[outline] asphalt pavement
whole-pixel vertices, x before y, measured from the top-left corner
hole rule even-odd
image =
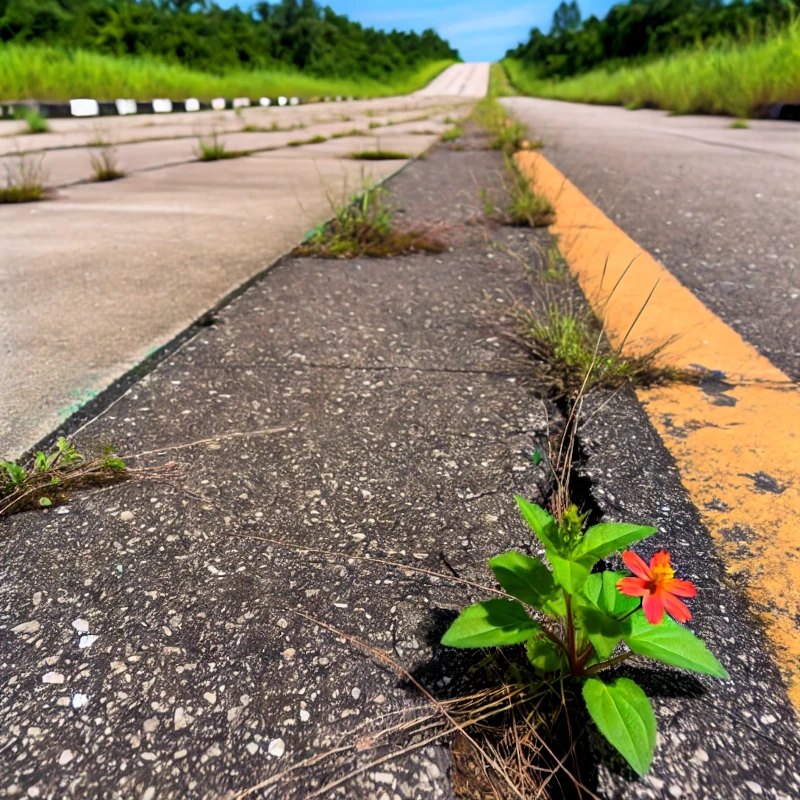
[[[302,240],[304,233],[332,215],[331,203],[389,176],[407,163],[406,159],[366,162],[349,159],[351,152],[380,149],[418,156],[449,126],[443,120],[465,114],[473,97],[487,89],[488,65],[459,64],[446,70],[432,89],[414,96],[220,112],[51,121],[51,133],[24,135],[18,122],[0,122],[0,170],[24,159],[40,166],[52,198],[42,203],[0,206],[0,385],[0,458],[16,458],[78,409]],[[90,159],[100,141],[110,143],[126,178],[110,183],[91,183]],[[254,151],[250,157],[205,163],[197,162],[198,141],[216,131],[227,150]],[[315,144],[289,146],[316,137],[339,137]]]
[[[530,126],[533,135],[543,138],[546,158],[644,249],[650,252],[716,314],[794,380],[800,379],[800,140],[798,123],[752,120],[747,129],[732,129],[729,117],[671,116],[665,112],[585,105],[530,98],[506,98],[503,104]]]

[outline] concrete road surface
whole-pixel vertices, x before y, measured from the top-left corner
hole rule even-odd
[[[415,93],[415,96],[454,96],[481,98],[487,93],[488,87],[490,63],[471,63],[453,65],[442,73],[424,88]]]
[[[795,122],[751,121],[749,129],[730,129],[731,119],[719,117],[672,117],[663,112],[583,105],[528,98],[509,98],[503,102],[544,141],[546,157],[635,241],[662,261],[699,299],[794,380],[800,379],[800,127]]]
[[[330,196],[338,198],[359,190],[364,181],[380,181],[407,163],[403,160],[364,162],[348,159],[350,152],[378,148],[417,155],[426,150],[446,128],[445,117],[464,115],[472,98],[486,92],[489,65],[459,64],[447,70],[427,92],[415,96],[235,112],[53,121],[51,134],[19,135],[19,122],[0,123],[0,173],[23,158],[41,163],[48,186],[58,187],[51,201],[0,208],[0,458],[16,458],[82,405],[299,242],[306,231],[331,216]],[[89,183],[91,144],[99,139],[111,142],[126,179],[106,184]],[[204,163],[195,161],[198,136],[218,131],[228,150],[263,150],[247,158]],[[317,136],[334,137],[323,143],[290,148],[288,143]]]

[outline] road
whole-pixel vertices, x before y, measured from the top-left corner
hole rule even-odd
[[[403,160],[361,162],[348,158],[354,150],[377,149],[420,155],[447,129],[446,118],[464,114],[473,98],[488,88],[488,65],[457,64],[444,72],[426,91],[407,97],[213,113],[53,121],[50,134],[23,135],[17,122],[0,122],[0,172],[24,159],[40,164],[53,198],[43,203],[0,206],[0,380],[0,458],[16,458],[86,402],[178,334],[220,300],[268,266],[302,239],[304,232],[331,216],[330,200],[359,190],[365,181],[381,181],[407,163]],[[92,142],[110,141],[126,179],[110,183],[90,183]],[[251,157],[204,163],[197,162],[198,139],[216,132],[228,150],[256,150]],[[288,145],[319,135],[329,140],[301,146]]]
[[[503,102],[545,142],[545,156],[591,200],[641,246],[654,255],[707,306],[790,377],[800,379],[800,133],[797,122],[751,121],[749,129],[730,129],[731,119],[716,117],[678,117],[651,110],[629,111],[621,108],[584,105],[529,98],[509,98]]]

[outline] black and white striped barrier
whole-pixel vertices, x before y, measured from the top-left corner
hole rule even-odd
[[[193,98],[177,101],[164,98],[155,98],[149,101],[139,101],[132,99],[117,99],[113,101],[100,101],[89,98],[77,98],[65,103],[55,103],[30,101],[24,102],[0,103],[0,119],[17,119],[26,112],[34,111],[46,118],[83,118],[145,114],[159,114],[183,112],[197,112],[210,110],[219,111],[230,109],[236,110],[253,106],[263,107],[278,106],[296,106],[305,102],[298,97],[281,96],[276,98],[261,97],[254,100],[248,97],[226,98],[216,98],[208,102]]]

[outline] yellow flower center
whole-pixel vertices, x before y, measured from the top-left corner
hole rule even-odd
[[[669,563],[655,565],[651,570],[652,582],[657,585],[665,583],[673,579],[675,574]]]

